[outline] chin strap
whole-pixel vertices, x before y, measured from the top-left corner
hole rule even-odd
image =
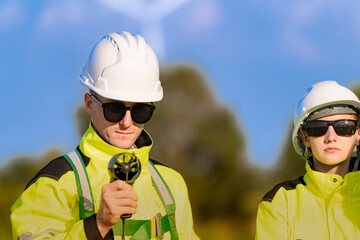
[[[313,170],[313,162],[311,158],[312,154],[311,156],[311,152],[310,152],[308,147],[306,146],[304,146],[304,148],[303,155],[301,157],[304,161],[309,163],[310,166]]]

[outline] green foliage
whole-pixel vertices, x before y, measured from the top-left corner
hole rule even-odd
[[[281,182],[285,180],[295,179],[305,174],[305,162],[296,152],[293,147],[291,138],[292,139],[293,122],[292,119],[289,123],[288,131],[285,137],[285,143],[281,152],[281,154],[277,160],[276,169],[273,170],[273,175],[272,179],[276,180],[276,182]]]
[[[180,172],[187,182],[195,220],[205,225],[211,224],[215,220],[228,220],[241,225],[253,220],[244,214],[247,210],[243,206],[248,204],[242,204],[244,191],[247,186],[239,183],[248,182],[248,160],[245,151],[245,141],[237,120],[229,109],[220,104],[212,92],[205,78],[198,69],[190,65],[183,64],[164,68],[161,73],[161,80],[164,90],[164,98],[161,102],[156,103],[157,107],[153,118],[146,126],[154,140],[154,147],[152,151],[152,157],[172,167]],[[253,206],[253,210],[256,210],[257,200]],[[240,235],[239,231],[236,236]]]
[[[359,99],[360,99],[360,84],[355,84],[357,85],[354,85],[351,87],[352,91],[356,94]]]
[[[236,201],[239,188],[233,189],[226,186],[241,179],[239,172],[241,168],[240,166],[248,161],[241,153],[244,151],[243,138],[237,127],[237,123],[232,113],[226,108],[218,103],[211,92],[203,75],[197,69],[192,66],[186,64],[169,67],[161,72],[161,79],[165,94],[164,99],[158,105],[154,118],[146,127],[154,138],[155,145],[152,153],[154,158],[171,166],[178,170],[191,184],[189,188],[190,196],[194,199],[193,204],[197,217],[203,220],[209,218],[209,213],[213,216],[221,216],[225,213],[239,213],[234,208],[232,201]],[[212,193],[210,197],[203,192]],[[228,211],[230,207],[234,211]],[[201,193],[197,189],[202,189]]]

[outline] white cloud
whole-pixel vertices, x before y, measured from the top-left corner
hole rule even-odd
[[[312,62],[317,60],[322,57],[321,51],[319,46],[310,37],[306,35],[305,30],[310,27],[316,22],[323,12],[324,6],[328,1],[322,0],[309,0],[307,1],[302,1],[292,5],[287,9],[282,9],[286,12],[284,21],[283,36],[282,34],[283,45],[288,52],[304,61],[308,62]]]
[[[303,60],[304,61],[308,62],[312,62],[317,60],[321,57],[321,53],[319,47],[312,41],[299,31],[290,27],[289,28],[285,30],[283,37],[283,45],[288,52]]]
[[[215,28],[221,24],[223,14],[223,10],[220,4],[220,1],[212,0],[196,0],[191,6],[191,8],[188,8],[186,13],[177,20],[181,23],[178,25],[183,27],[186,32],[197,35],[201,35],[205,32],[209,31]]]
[[[318,29],[321,31],[321,25],[318,25],[325,19],[333,19],[334,22],[343,23],[343,27],[345,27],[348,34],[355,36],[360,37],[359,31],[360,27],[360,10],[359,12],[360,3],[351,1],[344,1],[339,4],[339,2],[334,0],[307,0],[305,1],[296,2],[295,4],[287,5],[287,9],[282,8],[284,15],[284,21],[282,38],[283,44],[289,53],[303,60],[303,61],[312,62],[324,57],[326,53],[319,38],[314,38],[310,33]],[[341,24],[334,24],[326,27],[332,27],[334,31],[342,32],[343,30]],[[326,35],[321,38],[326,42]]]
[[[154,21],[161,21],[165,17],[191,0],[155,0],[151,1],[141,0],[97,0],[101,3],[111,8],[128,15],[141,22]]]
[[[82,23],[86,18],[85,8],[86,2],[78,1],[55,1],[50,4],[44,8],[43,12],[40,13],[37,22],[38,26],[43,29],[54,29],[59,27],[64,26],[72,25],[78,23]]]
[[[221,7],[217,1],[207,0],[201,0],[203,1],[198,1],[192,10],[193,16],[191,20],[193,22],[192,26],[198,30],[200,30],[205,31],[217,26],[221,21],[222,15],[222,11]]]
[[[0,5],[0,31],[2,31],[13,28],[20,24],[24,19],[24,10],[22,6],[18,3],[14,2],[7,2]]]
[[[360,39],[360,6],[358,7],[355,9],[354,8],[355,20],[354,19],[355,26],[355,35],[359,41]]]
[[[119,12],[119,13],[127,15],[138,21],[139,21],[142,31],[143,35],[149,44],[153,47],[157,54],[160,59],[166,55],[164,36],[163,29],[163,21],[165,17],[166,17],[190,1],[191,0],[156,0],[152,1],[140,0],[97,0],[100,2],[110,8]]]
[[[306,1],[302,1],[297,3],[293,5],[288,13],[288,18],[294,23],[300,26],[312,24],[318,17],[320,16],[324,9],[324,5],[328,2],[327,1],[321,0],[310,0]]]

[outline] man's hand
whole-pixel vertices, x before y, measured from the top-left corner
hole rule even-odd
[[[99,231],[103,237],[117,224],[120,219],[121,215],[126,214],[132,214],[136,213],[137,203],[137,196],[132,186],[120,180],[116,180],[106,185],[102,189],[102,193],[100,205],[100,208],[96,216],[96,220]]]

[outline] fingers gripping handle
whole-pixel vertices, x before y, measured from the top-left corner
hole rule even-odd
[[[140,175],[141,169],[141,165],[139,159],[132,153],[121,153],[114,155],[109,162],[108,168],[109,174],[112,180],[121,180],[129,184],[133,185],[135,181],[138,177]],[[133,215],[131,214],[123,214],[121,217],[122,219],[129,218]]]

